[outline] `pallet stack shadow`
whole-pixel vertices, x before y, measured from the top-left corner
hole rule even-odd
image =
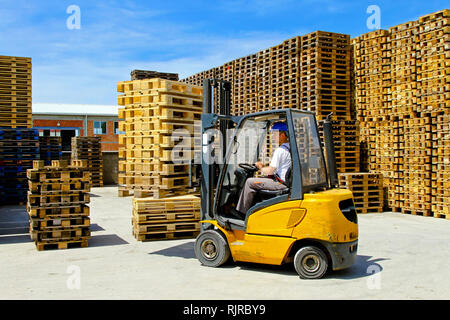
[[[32,65],[31,58],[6,56],[0,56],[0,127],[19,128],[32,128],[32,123]]]
[[[411,214],[450,218],[449,213],[450,200],[449,195],[449,132],[448,122],[449,118],[450,80],[449,74],[450,58],[450,10],[445,10],[384,30],[378,30],[352,39],[354,59],[353,69],[354,103],[361,126],[361,142],[368,144],[368,171],[383,174],[386,187],[387,206],[393,210]]]
[[[87,168],[91,173],[91,185],[94,187],[103,187],[103,160],[101,148],[101,141],[100,137],[95,136],[93,137],[72,137],[71,154],[73,160],[87,160]]]
[[[28,185],[26,173],[33,165],[33,161],[39,159],[39,148],[38,131],[34,129],[24,129],[0,128],[0,203],[5,204],[16,204],[25,203],[27,198]]]
[[[124,134],[119,136],[119,196],[128,196],[132,190],[135,197],[153,196],[153,198],[163,198],[169,196],[182,195],[192,191],[189,187],[189,161],[194,158],[194,125],[200,121],[202,110],[202,88],[184,83],[161,79],[149,79],[147,80],[124,81],[117,84],[117,90],[123,94],[118,96],[118,104],[125,107],[119,109],[119,128]]]
[[[179,196],[162,199],[142,198],[133,198],[133,213],[132,218],[133,234],[138,241],[173,239],[194,238],[199,234],[200,228],[200,198],[192,195]]]
[[[198,73],[180,81],[195,85],[201,85],[203,80],[211,77],[231,81],[232,85],[231,99],[232,103],[231,115],[242,115],[255,112],[286,108],[293,108],[314,111],[319,121],[323,121],[329,113],[333,112],[333,117],[335,130],[353,138],[344,141],[340,139],[335,141],[335,148],[337,157],[337,167],[339,172],[358,172],[360,168],[360,146],[358,137],[359,123],[355,121],[354,112],[351,108],[351,72],[350,68],[351,54],[350,35],[319,31],[305,35],[294,37],[284,41],[280,44],[253,54],[228,62],[222,66]]]
[[[67,161],[53,160],[51,166],[45,166],[43,161],[35,161],[32,169],[28,169],[27,174],[29,185],[27,208],[30,221],[30,236],[35,242],[37,250],[58,249],[65,249],[75,247],[87,247],[90,236],[90,225],[89,210],[90,172],[86,170],[86,161],[73,160],[71,166],[67,166]]]
[[[340,188],[346,188],[352,191],[355,206],[358,214],[365,213],[378,213],[383,212],[383,178],[381,174],[365,173],[340,173],[338,176]]]
[[[51,160],[61,160],[62,154],[62,142],[61,137],[51,136],[39,136],[39,140],[40,160],[44,161],[45,165],[51,165]]]

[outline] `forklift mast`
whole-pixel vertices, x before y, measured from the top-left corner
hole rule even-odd
[[[214,214],[212,210],[214,198],[213,190],[216,180],[216,173],[217,165],[210,160],[215,158],[214,140],[215,138],[209,129],[217,129],[217,123],[219,123],[219,128],[222,138],[226,137],[226,132],[231,126],[231,107],[230,103],[231,99],[231,83],[227,81],[215,79],[203,79],[203,103],[202,126],[202,160],[201,167],[202,175],[201,184],[202,206],[202,219],[214,218]],[[219,98],[218,115],[216,109],[213,103],[215,99],[214,94],[214,88],[219,88]],[[221,144],[222,150],[222,155],[226,156],[226,144],[224,140]]]
[[[326,118],[323,124],[324,139],[325,149],[327,157],[327,165],[329,174],[329,178],[330,188],[335,188],[338,183],[337,171],[335,151],[334,147],[333,134],[332,124],[331,120],[332,112]]]

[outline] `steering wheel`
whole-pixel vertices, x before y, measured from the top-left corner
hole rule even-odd
[[[251,172],[255,172],[259,170],[255,165],[251,164],[244,163],[240,163],[239,166],[241,168],[247,171]]]

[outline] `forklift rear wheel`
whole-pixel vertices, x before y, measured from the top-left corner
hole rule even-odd
[[[328,259],[326,254],[320,248],[313,246],[305,246],[307,247],[300,248],[295,255],[294,260],[294,265],[297,272],[302,279],[318,279],[322,277],[326,272],[328,268]]]
[[[227,261],[230,256],[230,250],[226,240],[220,233],[214,230],[207,230],[199,234],[196,240],[195,245],[195,253],[198,260],[204,265],[211,267],[217,267],[223,264]]]

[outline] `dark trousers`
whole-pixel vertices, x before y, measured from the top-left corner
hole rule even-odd
[[[259,190],[280,190],[288,188],[285,185],[270,178],[250,178],[246,180],[244,188],[241,193],[236,209],[242,213],[246,213],[253,203],[255,194]]]

